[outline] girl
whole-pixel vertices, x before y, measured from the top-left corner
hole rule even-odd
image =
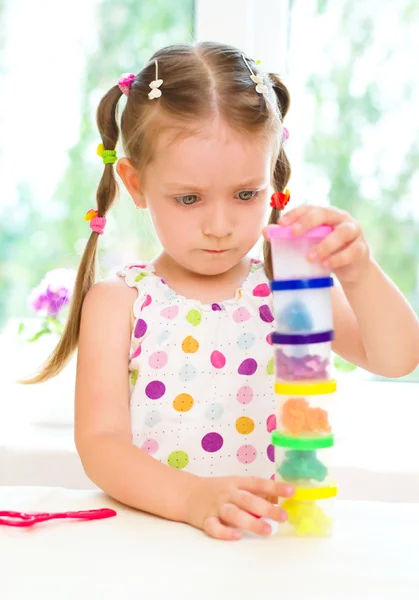
[[[96,119],[103,143],[100,153],[106,166],[97,191],[97,211],[88,211],[92,232],[80,265],[68,324],[56,350],[36,380],[43,381],[59,372],[78,345],[75,432],[76,445],[88,477],[102,489],[123,503],[163,517],[191,524],[216,538],[238,539],[244,529],[262,535],[270,534],[270,526],[254,514],[280,521],[287,517],[272,499],[293,494],[293,488],[272,481],[273,459],[270,432],[275,428],[272,356],[269,335],[274,329],[268,281],[272,271],[268,246],[264,264],[248,257],[263,228],[271,187],[281,192],[289,181],[290,169],[282,144],[285,134],[283,122],[289,107],[288,89],[275,74],[264,75],[254,61],[234,48],[213,43],[202,43],[192,46],[172,46],[158,51],[138,75],[125,74],[100,102]],[[348,214],[336,209],[307,206],[292,210],[279,221],[293,226],[296,235],[325,222],[335,228],[309,258],[329,264],[340,284],[334,290],[335,351],[348,360],[372,372],[397,378],[413,370],[419,361],[419,323],[399,291],[373,261],[359,224]],[[115,166],[137,209],[148,209],[164,251],[151,263],[130,265],[113,280],[94,284],[97,242],[117,193],[114,166],[118,139],[117,108],[122,95],[128,96],[121,120],[121,134],[126,155]],[[281,213],[274,207],[269,222],[277,222]]]

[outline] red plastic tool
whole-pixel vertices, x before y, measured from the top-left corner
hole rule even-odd
[[[58,519],[68,519],[85,520],[89,521],[109,518],[117,515],[117,512],[111,509],[104,508],[84,511],[53,513],[28,513],[8,511],[0,511],[0,525],[3,525],[17,527],[30,527],[38,523]]]

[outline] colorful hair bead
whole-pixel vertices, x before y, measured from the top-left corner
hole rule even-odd
[[[117,160],[117,155],[116,150],[105,150],[103,143],[100,143],[97,148],[97,155],[101,157],[105,165],[110,164],[114,164]]]
[[[287,188],[286,190],[283,194],[283,192],[275,192],[271,197],[270,207],[277,209],[275,210],[282,210],[286,207],[290,200],[290,192]]]
[[[133,82],[135,79],[135,74],[131,73],[123,73],[118,79],[117,84],[121,91],[124,95],[128,96]]]
[[[91,230],[101,235],[104,233],[105,226],[107,221],[105,217],[98,217],[98,211],[94,209],[89,209],[84,216],[84,220],[89,221],[90,227]]]

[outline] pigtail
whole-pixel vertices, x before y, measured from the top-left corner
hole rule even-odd
[[[84,300],[88,292],[95,282],[96,278],[98,233],[92,231],[81,259],[76,278],[73,296],[70,305],[68,318],[62,335],[55,349],[35,377],[20,382],[29,384],[43,382],[59,374],[67,364],[78,345],[82,308]],[[115,150],[119,135],[119,129],[117,121],[118,113],[118,103],[122,93],[118,86],[114,86],[102,99],[97,110],[97,124],[105,150]],[[103,173],[97,189],[96,196],[98,215],[104,218],[117,197],[118,187],[115,176],[113,164],[105,164]]]
[[[291,169],[290,164],[284,149],[282,141],[281,143],[273,174],[274,189],[281,192],[285,189],[289,181],[291,174]],[[280,111],[281,121],[283,121],[289,109],[290,103],[290,96],[287,89],[280,79],[278,75],[274,74],[268,74],[277,99],[278,109]],[[265,240],[263,246],[263,252],[265,268],[266,273],[269,279],[273,279],[272,261],[271,250],[271,246],[269,242]],[[276,224],[282,213],[273,207],[269,219],[269,224]]]

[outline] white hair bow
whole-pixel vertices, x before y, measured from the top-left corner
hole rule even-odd
[[[152,89],[151,90],[148,95],[148,96],[150,100],[155,99],[156,99],[162,96],[162,91],[158,88],[163,84],[163,80],[158,78],[158,63],[156,59],[155,63],[156,69],[155,81],[154,79],[148,86]]]

